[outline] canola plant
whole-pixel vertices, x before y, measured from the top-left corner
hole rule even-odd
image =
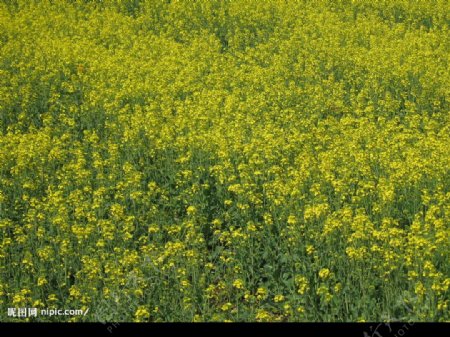
[[[269,0],[147,1],[132,0],[0,0],[0,321],[367,321],[382,320],[449,321],[450,127],[450,2],[446,0]],[[88,315],[15,317],[8,308],[89,309]]]

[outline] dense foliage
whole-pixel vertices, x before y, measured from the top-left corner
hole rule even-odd
[[[97,1],[1,0],[0,9],[0,320],[21,320],[7,316],[7,307],[91,309],[84,317],[40,317],[35,320],[133,321],[341,321],[410,319],[424,321],[449,321],[450,125],[450,4],[448,0],[224,1],[167,1],[111,0]]]

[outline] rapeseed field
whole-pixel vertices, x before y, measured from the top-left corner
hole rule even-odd
[[[228,0],[181,1],[97,0],[0,0],[0,321],[136,321],[140,322],[207,321],[449,321],[450,127],[450,2],[446,0]],[[87,315],[17,317],[14,308],[82,309]]]

